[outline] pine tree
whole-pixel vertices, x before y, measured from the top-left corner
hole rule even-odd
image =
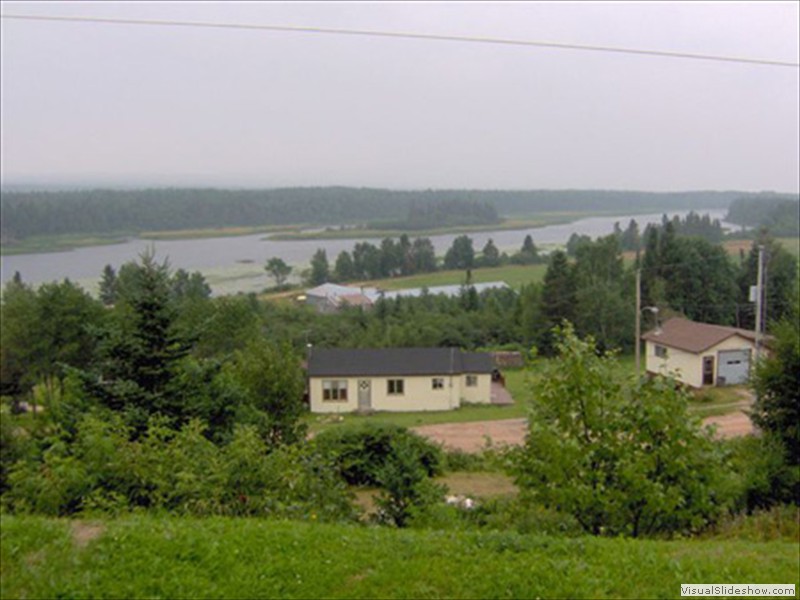
[[[99,286],[99,297],[102,303],[106,306],[112,306],[116,301],[118,290],[117,277],[114,268],[108,263],[104,268],[101,280]]]
[[[185,422],[191,413],[186,383],[180,376],[180,365],[191,349],[191,342],[180,334],[175,324],[177,313],[171,287],[169,270],[166,263],[158,264],[151,252],[141,256],[141,264],[136,264],[129,268],[129,281],[117,302],[113,322],[104,329],[99,344],[99,359],[84,379],[90,392],[105,406],[123,412],[135,435],[143,433],[150,415],[160,414],[173,420],[175,426]]]
[[[551,352],[554,348],[552,335],[550,331],[553,327],[561,324],[564,319],[570,322],[575,322],[576,288],[574,274],[566,255],[563,251],[556,251],[552,254],[550,263],[544,277],[542,295],[542,314],[547,325],[547,331],[541,344],[545,353]]]

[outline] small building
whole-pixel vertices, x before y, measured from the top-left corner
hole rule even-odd
[[[646,372],[653,374],[671,374],[681,383],[697,388],[705,386],[742,384],[748,380],[755,349],[755,332],[731,327],[694,322],[681,318],[671,318],[660,327],[643,335],[646,345]]]
[[[414,298],[426,295],[444,295],[452,298],[460,295],[465,288],[460,285],[454,285],[436,286],[428,288],[410,288],[395,290],[383,290],[372,287],[365,287],[349,286],[331,283],[326,283],[309,290],[302,297],[305,303],[315,308],[318,312],[329,313],[336,312],[345,306],[358,307],[365,309],[371,308],[379,299],[394,300],[398,298]],[[493,289],[508,289],[509,285],[501,281],[470,284],[479,294],[486,290]]]
[[[426,288],[409,288],[382,292],[381,295],[386,299],[395,299],[401,297],[405,298],[414,297],[420,297],[427,293],[429,295],[444,295],[450,297],[458,297],[465,289],[472,288],[479,294],[487,290],[494,289],[509,289],[508,284],[502,281],[493,281],[491,282],[475,283],[468,286],[460,285],[452,285],[434,286]]]
[[[464,352],[456,348],[327,349],[312,348],[308,358],[309,396],[310,410],[315,413],[339,413],[359,411],[439,411],[455,409],[465,403],[492,403],[493,396],[492,374],[494,369],[491,354]]]
[[[380,296],[380,292],[376,288],[347,286],[330,283],[326,283],[306,291],[305,303],[315,308],[318,312],[327,313],[335,312],[345,306],[358,306],[364,308],[370,308]]]

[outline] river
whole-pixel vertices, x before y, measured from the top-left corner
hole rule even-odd
[[[201,271],[209,281],[215,294],[258,291],[272,284],[262,267],[270,257],[276,256],[299,269],[306,267],[317,248],[325,248],[331,266],[339,252],[351,249],[358,240],[305,240],[275,241],[262,233],[246,236],[162,241],[134,239],[115,245],[87,247],[64,252],[13,255],[0,257],[0,273],[3,285],[18,271],[25,282],[36,284],[68,278],[93,292],[105,265],[109,264],[117,269],[126,262],[133,260],[152,247],[158,260],[167,259],[173,269],[182,268],[189,271]],[[538,246],[565,244],[572,233],[596,237],[612,233],[615,221],[625,230],[631,218],[636,219],[641,232],[648,223],[661,223],[662,213],[586,218],[569,223],[522,230],[503,230],[470,233],[476,251],[480,251],[490,237],[500,250],[515,251],[520,248],[525,235],[530,234]],[[443,255],[458,234],[430,236],[438,255]],[[696,210],[701,214],[709,214],[712,219],[723,219],[726,210]],[[685,216],[689,211],[667,212],[670,218],[674,215]],[[362,240],[377,244],[381,239]]]

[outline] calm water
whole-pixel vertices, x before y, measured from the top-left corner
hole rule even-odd
[[[174,269],[181,268],[191,271],[199,270],[207,276],[216,293],[236,291],[256,291],[271,283],[261,267],[270,257],[277,256],[296,267],[304,267],[318,248],[324,248],[332,265],[338,252],[351,249],[358,240],[273,241],[265,238],[265,233],[246,236],[167,241],[154,241],[135,239],[116,245],[84,248],[66,252],[18,255],[0,257],[0,273],[4,284],[18,270],[27,283],[39,283],[68,278],[74,281],[90,284],[99,277],[105,265],[110,264],[116,268],[126,262],[134,260],[149,247],[153,247],[159,260],[166,258]],[[651,214],[586,218],[570,223],[526,230],[481,232],[469,234],[478,252],[490,237],[499,249],[514,251],[520,248],[526,234],[531,234],[536,245],[565,243],[573,232],[594,237],[610,234],[616,221],[625,230],[630,219],[635,218],[642,232],[647,223],[661,222],[662,213]],[[443,254],[458,234],[430,236],[438,255]],[[708,213],[713,218],[723,219],[726,210],[699,210],[700,214]],[[230,286],[234,280],[250,280],[246,285]],[[678,211],[667,214],[685,216],[689,211]],[[378,244],[380,239],[366,240]]]

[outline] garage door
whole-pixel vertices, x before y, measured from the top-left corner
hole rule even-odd
[[[745,383],[749,375],[750,359],[750,349],[746,350],[720,351],[718,359],[718,373],[719,383],[725,385],[731,385]]]

